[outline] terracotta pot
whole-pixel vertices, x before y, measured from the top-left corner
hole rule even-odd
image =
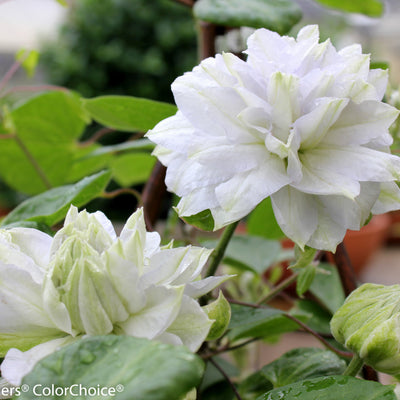
[[[373,254],[383,246],[387,238],[391,221],[389,214],[374,215],[370,222],[359,231],[353,231],[349,230],[346,235],[344,241],[345,246],[353,266],[356,273],[359,273],[369,260]]]

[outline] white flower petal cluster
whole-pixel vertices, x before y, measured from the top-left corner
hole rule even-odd
[[[127,221],[118,238],[111,223],[101,211],[91,214],[85,211],[79,212],[73,205],[69,211],[63,227],[53,238],[35,229],[21,228],[0,231],[0,355],[6,357],[1,366],[2,375],[10,384],[19,385],[23,376],[29,372],[37,361],[62,346],[86,335],[120,334],[158,340],[168,343],[186,346],[193,351],[197,350],[206,338],[213,322],[195,299],[208,292],[228,277],[209,277],[202,280],[200,274],[211,250],[193,246],[174,248],[170,246],[161,247],[159,234],[146,232],[142,209],[135,212]]]
[[[154,153],[167,168],[166,182],[168,189],[182,198],[177,208],[180,216],[190,216],[209,209],[218,229],[247,215],[264,199],[270,196],[276,218],[283,231],[302,248],[306,245],[319,249],[334,250],[348,229],[359,230],[371,212],[378,213],[400,208],[400,192],[395,182],[400,176],[400,159],[389,153],[389,146],[393,141],[387,130],[399,114],[397,110],[381,101],[387,84],[387,71],[369,68],[369,56],[362,54],[360,45],[353,45],[337,51],[329,40],[319,44],[319,31],[317,26],[307,26],[301,30],[296,38],[284,37],[265,29],[259,29],[249,37],[246,62],[228,53],[204,60],[199,66],[175,80],[172,89],[178,109],[177,114],[159,123],[147,136],[157,144]]]

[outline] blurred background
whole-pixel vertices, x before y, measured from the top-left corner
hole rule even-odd
[[[12,62],[16,51],[22,48],[37,49],[41,54],[41,64],[35,79],[68,86],[79,91],[87,97],[104,93],[123,93],[167,100],[171,100],[169,85],[174,78],[192,67],[196,61],[196,34],[190,9],[172,0],[154,0],[150,2],[143,0],[70,0],[70,7],[63,7],[55,0],[0,0],[0,75],[4,74]],[[396,0],[386,0],[386,11],[383,18],[376,19],[354,14],[346,14],[327,9],[310,0],[296,0],[302,8],[304,16],[302,23],[319,23],[323,37],[331,37],[337,47],[356,42],[362,43],[364,52],[372,52],[374,61],[387,61],[391,68],[391,77],[394,82],[400,82],[400,2]],[[22,79],[22,73],[16,77]]]

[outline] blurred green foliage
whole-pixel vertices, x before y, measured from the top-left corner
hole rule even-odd
[[[170,85],[175,78],[193,67],[197,60],[196,32],[190,9],[170,0],[78,0],[71,6],[67,20],[60,30],[58,37],[46,44],[42,50],[41,62],[51,82],[77,91],[87,97],[103,94],[125,94],[167,101],[173,101]]]

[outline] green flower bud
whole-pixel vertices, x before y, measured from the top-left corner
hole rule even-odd
[[[343,305],[337,310],[331,321],[331,331],[336,340],[344,345],[350,350],[356,354],[367,364],[379,371],[393,375],[400,375],[400,285],[387,286],[368,283],[363,285],[350,294]]]
[[[231,316],[231,310],[229,302],[226,299],[221,290],[219,293],[218,299],[211,303],[206,306],[202,307],[210,319],[214,321],[211,327],[206,340],[215,340],[222,336],[226,330],[229,324]]]

